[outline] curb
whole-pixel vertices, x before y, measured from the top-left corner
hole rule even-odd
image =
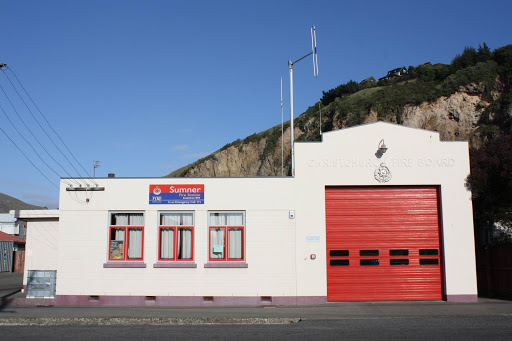
[[[227,324],[289,324],[301,322],[301,318],[11,318],[0,318],[0,326],[35,326],[78,325],[99,325],[106,326],[129,325],[182,325]]]

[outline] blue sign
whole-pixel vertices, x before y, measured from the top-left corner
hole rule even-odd
[[[204,204],[204,185],[192,185],[188,184],[186,185],[150,185],[149,192],[149,204]]]

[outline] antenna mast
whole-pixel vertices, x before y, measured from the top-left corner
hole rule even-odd
[[[322,132],[322,121],[321,104],[321,100],[318,105],[319,109],[319,132],[321,138]]]
[[[290,78],[290,115],[291,145],[291,176],[295,176],[295,169],[294,146],[294,125],[293,118],[294,120],[293,99],[293,65],[305,58],[311,55],[313,56],[313,64],[314,78],[318,77],[318,62],[316,45],[316,30],[315,26],[311,26],[312,51],[304,56],[293,62],[289,59],[288,63]]]
[[[96,168],[98,168],[101,161],[94,161],[95,164],[93,166],[93,177],[95,177],[95,172]]]
[[[282,165],[281,176],[285,175],[284,174],[284,122],[283,103],[283,87],[282,76],[281,78],[281,119],[282,117],[281,130],[282,134],[281,139],[282,149],[281,157]]]

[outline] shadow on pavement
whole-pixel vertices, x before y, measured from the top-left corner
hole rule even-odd
[[[13,298],[8,298],[21,291],[23,284],[23,274],[19,273],[1,272],[0,275],[0,311],[2,311],[5,307]]]

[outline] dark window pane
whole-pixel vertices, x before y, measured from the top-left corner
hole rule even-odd
[[[360,256],[379,256],[379,250],[360,250]]]
[[[424,256],[434,256],[438,255],[438,250],[436,249],[420,249],[419,251],[419,255]]]
[[[438,259],[420,259],[420,265],[438,265]]]
[[[330,250],[330,256],[333,257],[344,257],[349,256],[349,251],[347,250]]]
[[[409,259],[390,259],[390,265],[409,265]]]
[[[390,250],[389,254],[391,255],[389,256],[407,256],[409,255],[409,251],[406,249],[398,249],[396,250]]]
[[[330,265],[333,266],[348,266],[349,264],[349,260],[341,259],[342,260],[335,259],[337,260],[330,260]]]
[[[377,259],[361,259],[360,261],[360,265],[366,266],[367,265],[379,265],[379,260]]]

